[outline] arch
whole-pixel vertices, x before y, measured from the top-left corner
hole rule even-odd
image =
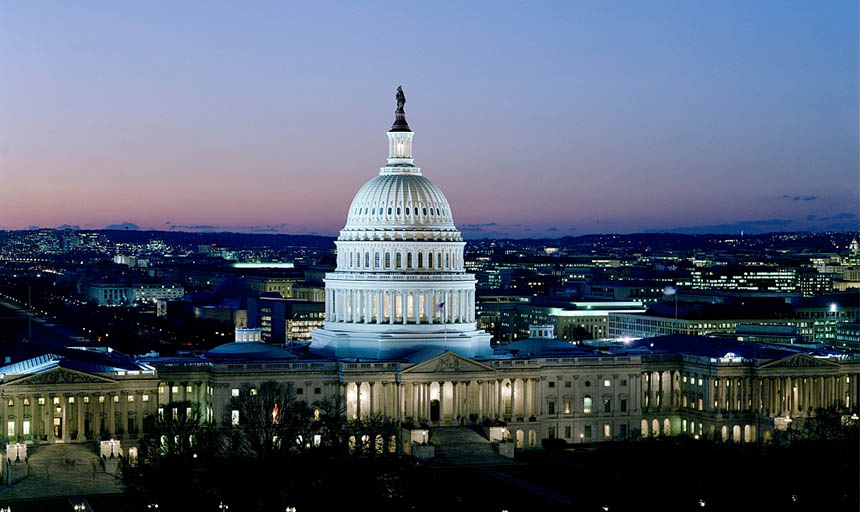
[[[658,419],[654,418],[652,422],[652,434],[655,436],[659,436],[660,432],[660,425]]]
[[[741,436],[741,427],[738,425],[734,425],[732,429],[732,441],[735,442],[741,442],[742,437]]]
[[[729,437],[727,425],[723,425],[721,428],[721,437],[722,441],[727,441]]]
[[[772,441],[772,434],[770,430],[769,429],[765,429],[762,433],[762,441],[766,444],[770,444]]]
[[[533,428],[528,431],[528,445],[531,449],[532,448],[536,447],[537,443],[537,437],[536,432]]]
[[[752,441],[752,432],[751,425],[746,425],[744,426],[743,433],[743,441],[744,443],[748,443]]]
[[[642,419],[641,422],[641,434],[643,437],[647,437],[649,431],[648,426],[648,422],[646,419]]]
[[[663,424],[663,434],[669,436],[667,435],[671,435],[671,422],[669,418],[665,418]]]
[[[524,432],[522,429],[518,429],[515,434],[516,438],[516,448],[519,449],[523,449],[524,447]]]
[[[583,412],[584,414],[588,414],[592,413],[593,407],[593,401],[591,396],[586,394],[583,398]]]

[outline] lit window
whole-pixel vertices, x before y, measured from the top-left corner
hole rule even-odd
[[[105,398],[102,394],[98,399],[99,403],[104,403],[105,399]]]
[[[239,411],[237,410],[232,410],[231,413],[231,425],[239,425]]]
[[[130,394],[129,394],[127,398],[128,398],[128,402],[134,402],[134,396]]]
[[[74,397],[69,397],[68,399],[70,404],[74,404],[75,402],[75,401]]]
[[[148,394],[144,394],[142,397],[142,401],[145,402],[149,401],[149,396]]]
[[[191,385],[187,385],[186,387],[186,391],[187,393],[191,393],[192,391],[192,387]]]
[[[586,414],[590,414],[592,411],[592,399],[590,396],[586,395],[583,399],[583,412]]]
[[[250,390],[250,394],[253,396],[255,396],[257,395],[257,391],[256,388],[251,388]]]
[[[238,397],[239,395],[239,389],[237,388],[232,388],[231,392],[231,396],[234,397]]]
[[[23,422],[23,435],[29,435],[30,433],[30,421],[26,420],[24,421]]]
[[[604,439],[608,439],[611,438],[611,425],[609,424],[604,424],[603,429],[603,431]]]
[[[178,386],[172,386],[172,393],[178,393],[179,391],[179,390]]]
[[[44,397],[40,397],[38,400],[38,404],[40,405],[44,405],[45,403],[45,399]]]
[[[607,379],[606,378],[603,382],[604,387],[611,387],[611,380]]]
[[[53,403],[54,405],[58,405],[59,403],[59,399],[58,397],[54,397],[53,399]],[[13,405],[13,401],[12,403],[11,399],[9,405]]]
[[[119,397],[118,395],[114,395],[113,400],[116,403],[120,402],[119,401]]]

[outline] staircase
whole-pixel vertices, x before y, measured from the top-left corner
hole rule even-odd
[[[430,440],[435,448],[435,457],[432,464],[437,467],[454,466],[470,466],[503,465],[515,464],[514,460],[498,454],[491,443],[476,430],[466,427],[442,427],[430,429]]]
[[[56,444],[33,446],[29,447],[29,475],[17,484],[0,487],[0,502],[39,498],[123,493],[122,481],[104,472],[97,454],[93,446],[89,444]]]

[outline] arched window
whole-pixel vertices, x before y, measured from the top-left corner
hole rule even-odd
[[[412,268],[413,264],[412,257],[412,253],[407,253],[407,268]]]
[[[583,412],[584,414],[588,414],[592,413],[592,399],[589,395],[585,395],[583,399]]]
[[[375,213],[375,207],[371,209],[371,215],[375,215],[376,211]]]
[[[374,268],[379,268],[380,264],[380,253],[378,252],[375,253],[374,264]]]
[[[432,269],[433,267],[433,253],[429,253],[428,256],[428,268]]]
[[[392,209],[390,206],[388,209],[388,215],[391,215],[392,213]]]
[[[385,265],[385,269],[390,268],[391,264],[390,252],[386,252],[385,255],[385,261],[384,259]]]
[[[436,208],[437,217],[438,216],[440,215],[440,212],[439,208]]]
[[[434,216],[434,209],[432,208],[430,208],[430,215],[433,216]]]
[[[419,252],[418,255],[418,259],[417,268],[423,268],[423,253]]]
[[[416,206],[414,209],[414,215],[417,216],[418,214],[418,209]]]
[[[409,216],[411,212],[410,208],[406,207],[408,208],[405,208],[405,213],[408,217]]]
[[[364,264],[365,268],[371,267],[370,266],[370,254],[371,253],[367,252],[365,254],[365,260]]]
[[[354,266],[353,265],[353,253],[350,253],[349,264],[350,267]]]
[[[426,216],[427,216],[427,209],[425,206],[423,209],[423,215]]]
[[[364,212],[365,215],[368,214],[368,209],[369,208],[365,207]]]
[[[396,255],[395,262],[396,260],[396,268],[401,268],[402,264],[402,258],[401,253],[397,252]]]
[[[401,214],[401,208],[399,207],[397,207],[397,216],[400,216]]]

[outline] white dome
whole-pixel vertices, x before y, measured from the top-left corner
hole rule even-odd
[[[341,233],[341,239],[375,238],[372,232],[382,232],[401,231],[406,238],[405,232],[422,232],[422,238],[436,238],[436,232],[439,238],[460,240],[460,236],[453,222],[449,203],[439,188],[426,178],[416,173],[383,173],[369,180],[356,194],[350,206],[346,224]]]

